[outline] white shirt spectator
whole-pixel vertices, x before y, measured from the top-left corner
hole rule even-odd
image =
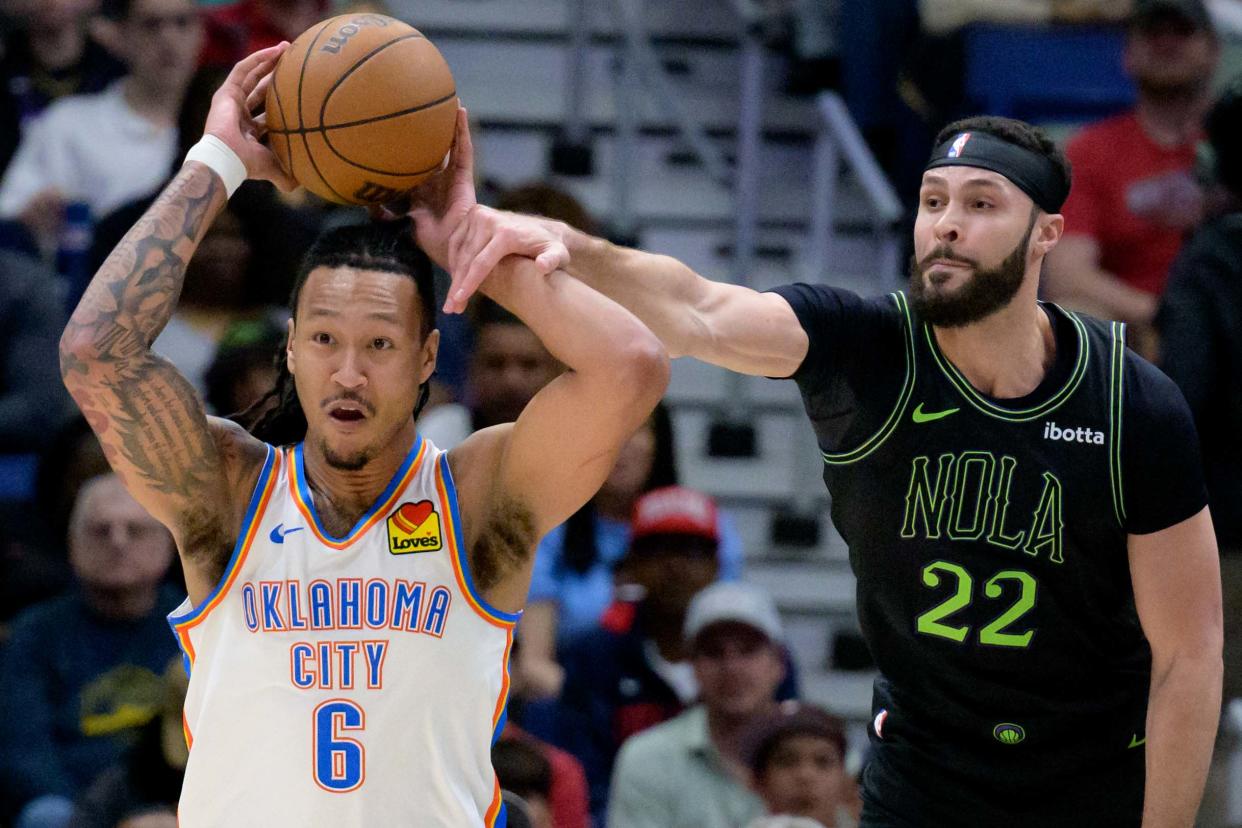
[[[31,122],[0,185],[0,217],[11,218],[20,214],[33,197],[51,188],[59,191],[66,202],[88,203],[96,219],[129,202],[154,192],[168,179],[177,148],[178,132],[174,126],[158,126],[133,110],[124,98],[124,80],[119,80],[98,94],[69,96],[57,101]]]

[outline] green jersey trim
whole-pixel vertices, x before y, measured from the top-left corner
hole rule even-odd
[[[915,385],[916,367],[914,336],[914,328],[906,298],[903,293],[896,292],[890,295],[901,312],[905,335],[906,365],[906,374],[904,383],[896,404],[889,417],[877,432],[857,448],[847,452],[821,452],[825,463],[832,465],[846,465],[862,460],[881,446],[896,429],[913,394]]]
[[[1111,340],[1110,369],[1110,408],[1109,459],[1110,481],[1115,514],[1118,524],[1124,528],[1126,520],[1121,458],[1123,399],[1124,390],[1125,324],[1115,321],[1110,324]]]
[[[961,373],[940,351],[931,326],[924,322],[923,329],[932,357],[943,373],[971,405],[985,415],[1011,422],[1026,422],[1051,414],[1071,397],[1087,373],[1090,353],[1090,342],[1084,324],[1075,313],[1062,311],[1075,327],[1078,340],[1078,353],[1076,362],[1067,381],[1058,392],[1044,402],[1032,408],[1017,410],[998,406],[979,393]]]

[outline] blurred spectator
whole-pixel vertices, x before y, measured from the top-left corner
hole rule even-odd
[[[123,59],[130,73],[98,94],[70,96],[58,101],[31,122],[0,185],[0,217],[20,219],[45,248],[51,248],[68,202],[84,202],[96,218],[131,200],[154,191],[167,179],[178,145],[177,117],[196,65],[202,30],[193,0],[116,0],[115,19],[102,30],[108,32],[109,48]]]
[[[164,618],[179,602],[175,591],[160,587],[174,557],[173,541],[169,533],[130,496],[117,476],[108,474],[84,484],[71,517],[69,557],[78,587],[70,593],[27,610],[15,622],[0,665],[0,800],[22,811],[17,828],[47,828],[67,823],[74,797],[88,787],[100,771],[118,761],[141,727],[160,713],[163,697],[160,674],[177,650]]]
[[[65,560],[66,540],[69,536],[70,518],[81,489],[89,480],[112,472],[100,442],[83,416],[76,414],[54,432],[48,446],[39,459],[35,490],[36,523],[46,528],[44,545],[54,546],[59,558]]]
[[[764,803],[745,785],[748,775],[743,758],[742,735],[755,718],[775,710],[774,694],[784,675],[780,620],[771,598],[758,588],[737,582],[711,585],[692,600],[684,629],[702,702],[674,719],[636,735],[623,745],[618,755],[607,816],[608,828],[671,828],[676,825],[699,828],[730,828],[745,824],[764,813]]]
[[[23,453],[41,450],[71,409],[59,375],[57,345],[66,320],[54,274],[39,262],[15,253],[0,251],[0,370],[0,453]]]
[[[679,487],[665,487],[646,494],[636,502],[628,552],[621,563],[625,580],[639,596],[636,601],[615,603],[601,620],[600,626],[572,639],[561,653],[566,678],[557,715],[557,740],[583,762],[591,790],[592,809],[598,812],[605,806],[614,757],[622,742],[637,732],[672,718],[698,698],[698,686],[686,651],[683,634],[687,609],[693,596],[716,580],[718,572],[717,506],[703,493]]]
[[[517,319],[486,299],[477,299],[470,314],[437,314],[437,324],[441,337],[430,404],[419,424],[419,430],[440,448],[449,449],[482,424],[512,421],[537,390],[563,369],[529,333]],[[596,235],[598,224],[572,195],[544,182],[533,182],[501,191],[495,201],[498,209],[543,216],[561,221],[577,229]],[[437,270],[437,295],[446,295],[448,288],[447,275]],[[493,396],[509,397],[503,411],[487,412],[498,405],[489,401]],[[502,326],[485,338],[483,329],[494,324]],[[505,387],[491,391],[487,386],[498,381]]]
[[[153,345],[153,350],[168,359],[204,394],[206,386],[206,375],[219,343],[232,323],[247,314],[245,288],[251,249],[235,211],[226,208],[215,218],[187,267],[184,285],[176,311]]]
[[[243,186],[209,228],[190,263],[178,309],[153,346],[156,352],[172,361],[206,398],[213,412],[223,416],[240,410],[214,408],[221,399],[212,399],[212,382],[217,382],[216,391],[224,395],[235,379],[229,372],[244,369],[245,375],[236,378],[243,396],[251,396],[256,389],[266,393],[274,354],[284,339],[283,324],[273,331],[265,313],[279,288],[285,294],[274,301],[284,303],[304,246],[293,252],[296,242],[307,244],[319,221],[317,216],[282,206],[270,187],[265,185]],[[99,267],[153,200],[144,199],[127,205],[102,220],[97,227],[91,257],[93,270]],[[209,377],[219,347],[247,344],[251,346],[225,355],[229,358]],[[195,135],[201,135],[202,123],[193,127]],[[259,353],[272,342],[265,355]]]
[[[59,594],[69,584],[69,569],[66,551],[70,513],[81,486],[88,480],[111,471],[98,440],[84,419],[79,414],[57,429],[49,428],[50,441],[38,460],[33,503],[4,504],[0,510],[0,624],[6,623],[26,608]]]
[[[143,727],[133,748],[121,762],[103,771],[76,804],[72,821],[73,828],[116,828],[129,825],[176,828],[176,811],[188,757],[188,751],[183,723],[183,709],[188,680],[182,658],[174,657],[165,669],[162,678],[162,702],[159,714]]]
[[[565,679],[561,696],[552,713],[554,740],[582,760],[590,786],[592,810],[599,814],[606,804],[613,763],[619,746],[634,734],[676,716],[698,699],[699,690],[683,635],[687,609],[694,596],[716,580],[719,568],[717,511],[713,500],[698,491],[668,486],[646,494],[637,501],[629,550],[617,566],[618,599],[605,611],[597,627],[571,639],[560,653]],[[775,694],[777,699],[793,698],[797,693],[796,671],[788,663],[785,678]],[[523,672],[515,670],[515,682]]]
[[[1201,194],[1192,176],[1196,150],[1211,80],[1219,57],[1219,43],[1202,0],[1135,0],[1127,35],[1124,66],[1139,88],[1136,109],[1086,128],[1068,144],[1066,152],[1073,168],[1073,187],[1064,209],[1065,235],[1048,257],[1045,288],[1050,298],[1107,319],[1118,319],[1146,326],[1151,323],[1171,265],[1187,231],[1200,220],[1202,205]]]
[[[65,317],[53,274],[38,261],[0,250],[0,388],[0,453],[30,453],[52,448],[58,430],[73,412],[59,377],[56,348]],[[55,594],[65,583],[63,557],[43,554],[49,545],[37,517],[30,514],[28,504],[5,501],[0,502],[0,625],[29,604]],[[35,488],[38,480],[6,481],[6,485]],[[55,542],[63,549],[64,533]]]
[[[231,5],[209,10],[205,16],[205,40],[202,51],[201,64],[206,67],[231,67],[249,54],[277,44],[283,40],[292,41],[304,31],[331,13],[330,3],[326,0],[242,0]]]
[[[532,828],[559,828],[552,819],[549,803],[552,774],[551,766],[544,754],[531,744],[522,740],[501,738],[492,748],[492,761],[499,784],[504,790],[517,795],[524,801]]]
[[[1204,469],[1214,525],[1220,547],[1225,629],[1225,699],[1242,697],[1242,437],[1237,428],[1242,419],[1242,77],[1228,87],[1207,117],[1207,134],[1214,161],[1212,175],[1217,212],[1195,232],[1175,262],[1157,319],[1161,338],[1161,367],[1179,385],[1194,415],[1202,449]]]
[[[567,192],[544,182],[531,182],[505,190],[497,199],[496,209],[541,216],[559,221],[590,235],[599,235],[599,225],[581,203]]]
[[[781,704],[775,711],[753,723],[744,740],[746,761],[752,777],[752,785],[763,799],[770,815],[803,817],[824,828],[855,828],[861,805],[855,785],[844,766],[847,750],[844,723],[820,708],[791,701]],[[754,822],[750,828],[775,828],[769,819]]]
[[[590,823],[586,777],[581,763],[569,753],[529,734],[509,720],[501,733],[501,741],[518,742],[535,750],[546,760],[550,774],[549,787],[544,797],[554,828],[589,828]],[[502,776],[501,785],[525,797],[519,786],[510,786]]]
[[[481,298],[474,304],[475,343],[470,362],[466,392],[468,405],[449,403],[432,408],[419,421],[419,432],[440,449],[451,449],[475,431],[502,423],[513,422],[538,391],[563,371],[563,367],[546,349],[535,334],[520,320],[489,299]]]
[[[560,526],[547,533],[537,549],[527,606],[517,632],[523,644],[519,662],[527,692],[534,696],[555,697],[560,691],[563,672],[556,662],[557,650],[574,637],[593,628],[614,597],[614,568],[627,552],[630,538],[630,522],[636,501],[646,491],[677,484],[672,424],[667,408],[660,404],[649,419],[624,446],[614,468],[595,497]],[[740,577],[743,555],[741,540],[730,518],[718,512],[719,577],[730,581]]]
[[[277,372],[275,360],[284,358],[285,331],[268,316],[236,320],[225,331],[218,344],[214,358],[205,375],[205,400],[210,410],[221,417],[243,412],[264,398],[276,384]],[[265,408],[247,413],[253,417],[261,416]]]
[[[98,5],[97,0],[22,0],[10,3],[10,10],[18,18],[16,32],[5,38],[0,59],[0,174],[6,168],[16,149],[25,124],[57,99],[68,95],[97,93],[124,73],[124,66],[88,35],[88,22]]]

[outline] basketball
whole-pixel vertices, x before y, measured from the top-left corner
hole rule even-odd
[[[283,168],[305,188],[329,201],[345,204],[380,204],[395,200],[438,168],[451,146],[458,104],[451,72],[437,48],[416,29],[391,17],[370,13],[335,16],[303,32],[280,58],[266,96],[268,142]]]

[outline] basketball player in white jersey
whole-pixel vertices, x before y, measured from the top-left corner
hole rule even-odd
[[[229,421],[208,417],[189,383],[149,347],[174,311],[189,258],[242,176],[292,185],[260,140],[262,120],[252,116],[283,45],[254,54],[236,66],[213,100],[206,128],[214,149],[199,148],[96,274],[61,339],[62,375],[131,493],[175,534],[190,597],[171,619],[192,670],[184,723],[192,747],[178,816],[182,826],[415,826],[422,828],[504,825],[500,791],[490,764],[490,747],[503,722],[513,630],[526,594],[536,540],[585,502],[604,480],[622,444],[646,418],[668,383],[667,357],[657,340],[629,313],[572,278],[540,278],[531,262],[517,262],[489,282],[491,297],[520,317],[568,369],[535,397],[516,422],[480,431],[447,455],[418,437],[414,420],[437,356],[429,263],[398,225],[337,230],[317,242],[298,281],[277,407],[254,427],[267,443]],[[453,225],[473,201],[465,113],[460,111],[454,156],[438,184],[423,188],[439,199],[418,223],[419,243],[443,259]]]

